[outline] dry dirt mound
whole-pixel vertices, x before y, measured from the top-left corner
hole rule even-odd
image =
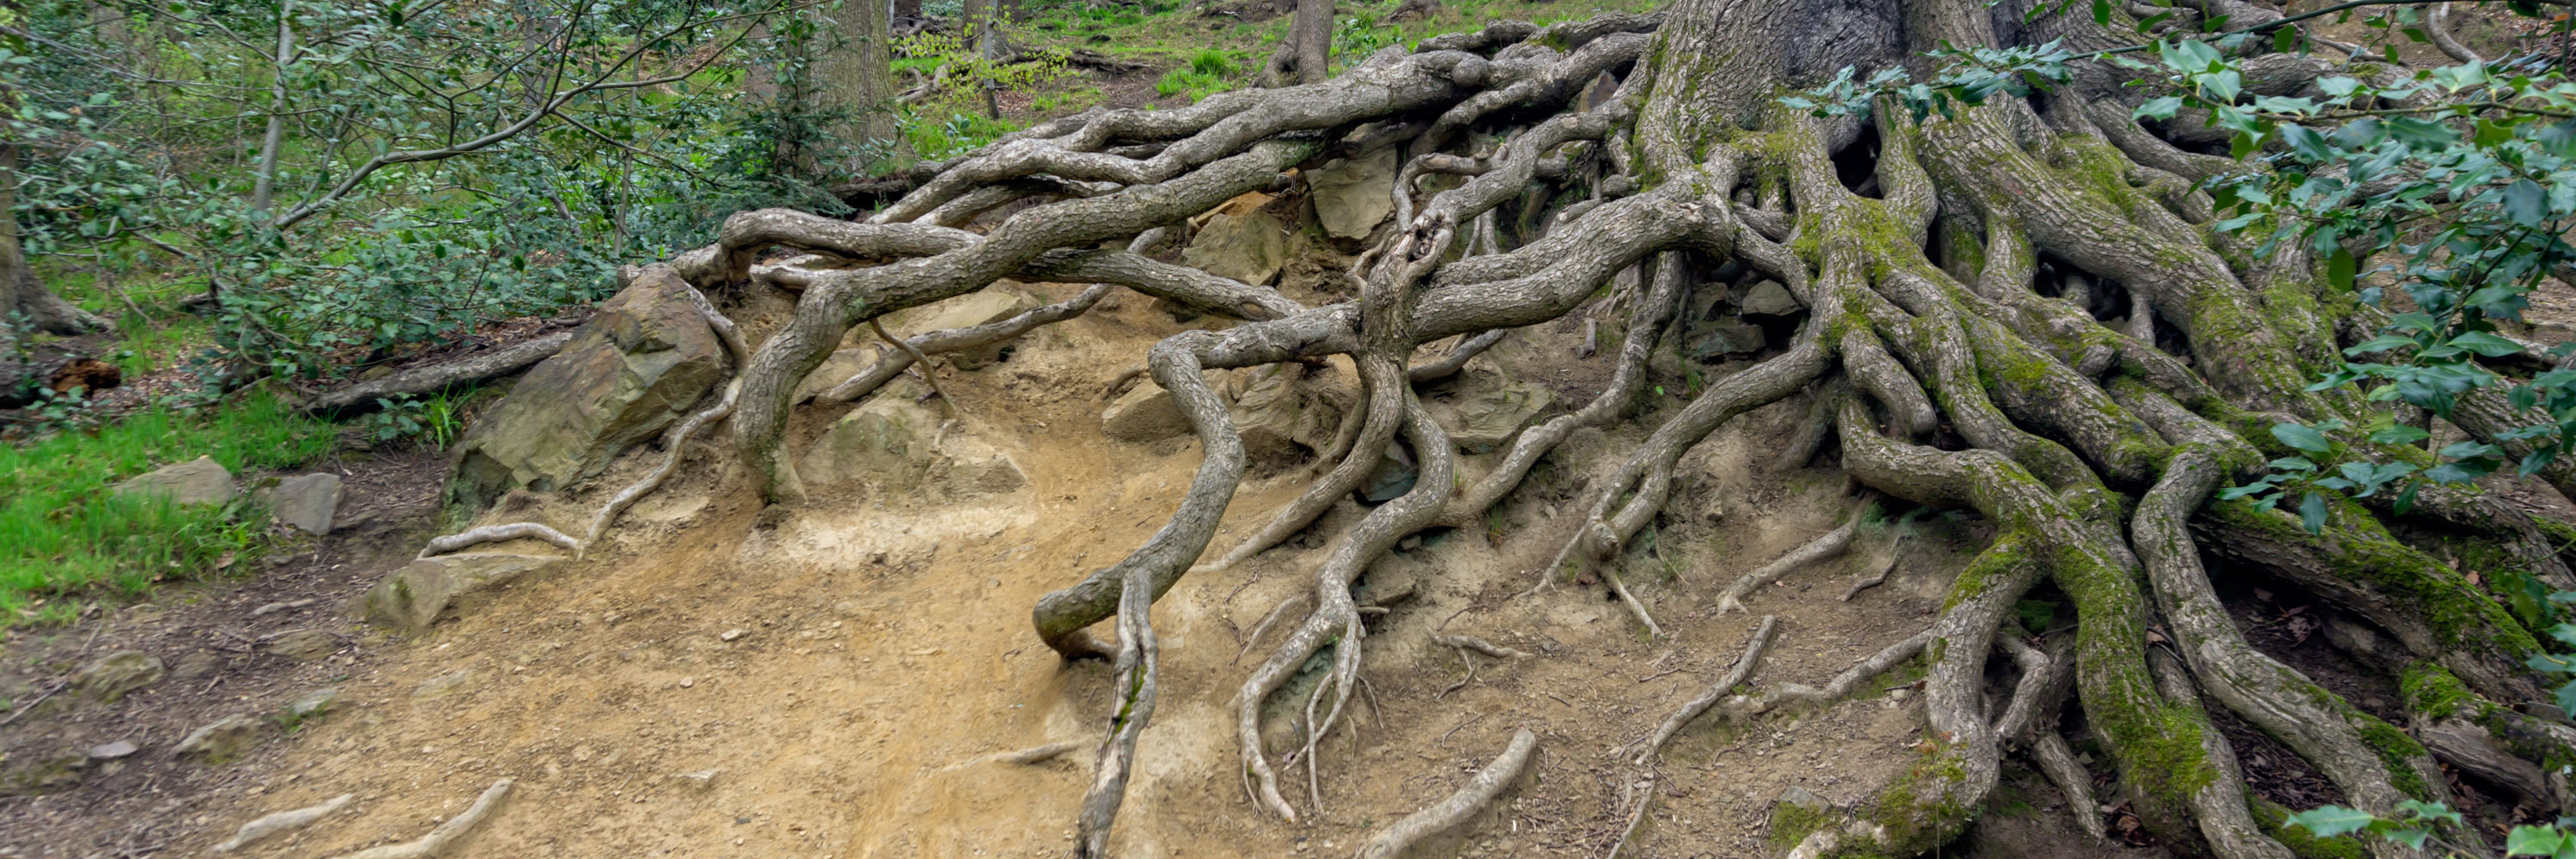
[[[940,375],[962,432],[1010,455],[1028,476],[1024,488],[945,504],[845,492],[786,516],[758,515],[746,483],[709,455],[628,515],[606,547],[348,670],[338,711],[196,786],[187,808],[156,808],[169,855],[194,854],[256,816],[355,793],[352,807],[235,855],[315,858],[420,836],[501,777],[516,791],[455,856],[913,857],[1054,855],[1065,849],[1110,698],[1106,665],[1064,663],[1030,635],[1027,610],[1041,595],[1138,546],[1169,516],[1199,459],[1190,438],[1124,445],[1101,435],[1102,393],[1144,346],[1178,329],[1169,316],[1133,297],[1022,339],[1007,362]],[[1972,524],[1928,517],[1895,549],[1895,525],[1866,529],[1849,556],[1796,572],[1750,599],[1752,614],[1718,614],[1715,594],[1737,576],[1837,526],[1855,505],[1841,476],[1823,469],[1774,474],[1768,464],[1807,413],[1794,399],[1727,426],[1684,463],[1690,479],[1655,538],[1630,551],[1622,570],[1674,637],[1653,641],[1596,586],[1562,583],[1530,594],[1584,475],[1636,442],[1627,433],[1578,438],[1484,528],[1411,539],[1361,580],[1360,602],[1387,607],[1371,624],[1363,711],[1323,743],[1312,782],[1324,813],[1290,826],[1257,812],[1235,774],[1230,700],[1247,670],[1246,640],[1276,603],[1308,590],[1319,540],[1295,541],[1226,573],[1188,576],[1157,607],[1164,689],[1113,844],[1121,856],[1260,856],[1349,853],[1372,830],[1458,788],[1521,727],[1541,738],[1535,772],[1500,804],[1416,855],[1597,855],[1624,828],[1631,745],[1729,668],[1763,614],[1778,614],[1782,631],[1751,682],[1818,682],[1925,626],[1980,535]],[[1868,798],[1914,757],[1922,721],[1901,672],[1825,712],[1734,727],[1706,719],[1668,746],[1660,800],[1628,849],[1640,856],[1763,856],[1774,800],[1794,786],[1839,804]],[[1484,362],[1583,400],[1613,357],[1568,361],[1581,321],[1507,338]],[[11,832],[0,855],[117,855],[104,826],[56,805],[42,832]],[[1294,469],[1240,492],[1217,542],[1230,546],[1305,485]],[[1986,825],[2015,843],[2064,846],[2082,838],[2062,816],[2025,813]],[[1533,655],[1502,661],[1431,643],[1439,632],[1471,634]],[[1278,697],[1273,750],[1282,750],[1307,678]],[[1064,741],[1076,750],[1030,765],[987,756]],[[1882,567],[1895,554],[1888,583],[1843,603],[1848,579]],[[811,440],[840,416],[838,408],[800,417],[799,438]],[[617,487],[655,453],[634,452],[598,484]],[[2032,779],[2020,809],[2056,807],[2056,794]],[[1318,527],[1339,529],[1359,513],[1347,503]],[[1307,793],[1306,761],[1288,779]]]

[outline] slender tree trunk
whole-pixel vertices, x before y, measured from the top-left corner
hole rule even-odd
[[[292,25],[292,0],[283,0],[279,10],[278,33],[271,107],[265,130],[252,199],[252,210],[265,214],[270,211],[288,103],[288,70],[294,59],[295,46]]]
[[[1334,8],[1333,0],[1299,0],[1289,32],[1265,67],[1260,83],[1266,87],[1318,83],[1328,79]]]
[[[829,11],[832,24],[825,39],[829,46],[814,60],[812,97],[816,108],[839,115],[828,127],[827,133],[847,146],[851,154],[827,172],[864,172],[869,165],[864,160],[883,157],[883,146],[893,138],[893,117],[883,102],[893,95],[890,64],[888,7],[883,0],[846,0]]]
[[[15,144],[0,144],[0,317],[23,314],[27,323],[40,333],[75,334],[106,328],[105,321],[54,295],[38,280],[22,250],[14,206],[19,179],[16,170],[19,147]],[[0,341],[14,336],[10,330],[0,330]],[[14,323],[0,326],[15,329]]]

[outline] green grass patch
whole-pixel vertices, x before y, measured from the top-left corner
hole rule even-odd
[[[78,610],[62,598],[145,593],[156,581],[200,575],[214,568],[227,553],[244,554],[259,548],[265,532],[264,519],[246,503],[182,507],[162,498],[119,496],[108,489],[115,482],[169,464],[207,455],[235,472],[295,466],[328,453],[336,442],[335,426],[302,416],[267,393],[207,410],[154,409],[91,432],[62,432],[22,446],[0,444],[0,626],[65,619]]]

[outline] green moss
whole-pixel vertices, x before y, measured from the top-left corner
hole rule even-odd
[[[1784,851],[1795,846],[1809,835],[1830,825],[1833,821],[1828,813],[1787,802],[1776,803],[1770,819],[1766,838],[1774,849]]]
[[[2412,798],[2427,801],[2438,801],[2444,798],[2446,790],[2438,791],[2422,777],[2412,765],[2412,761],[2429,759],[2430,752],[2413,738],[2391,724],[2365,714],[2354,713],[2361,721],[2359,736],[2377,755],[2390,774],[2391,784]]]
[[[2480,699],[2447,669],[2433,663],[2418,661],[2400,672],[2399,685],[2401,700],[2408,711],[2438,717],[2462,714],[2480,703]]]
[[[1956,577],[1941,609],[1945,613],[1959,605],[1978,598],[1995,582],[2008,577],[2017,569],[2033,562],[2029,550],[2034,538],[2029,530],[2016,529],[2001,534],[1965,568]]]
[[[2431,631],[2437,644],[2446,649],[2465,649],[2514,660],[2540,651],[2537,639],[2504,609],[2446,565],[2396,540],[2372,514],[2351,500],[2337,498],[2324,535],[2309,534],[2296,518],[2282,512],[2258,510],[2247,500],[2212,501],[2203,512],[2227,525],[2262,532],[2287,545],[2314,547],[2314,555],[2347,580],[2366,585],[2393,605],[2407,609]]]

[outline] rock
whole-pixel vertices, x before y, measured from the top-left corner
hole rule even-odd
[[[1333,387],[1303,365],[1288,362],[1247,370],[1247,384],[1229,414],[1245,446],[1247,458],[1256,474],[1274,473],[1303,461],[1331,445],[1347,404],[1356,401],[1355,393]]]
[[[1554,395],[1550,389],[1538,384],[1509,380],[1494,372],[1472,373],[1466,384],[1470,392],[1453,401],[1434,404],[1432,411],[1450,431],[1452,441],[1468,454],[1479,454],[1491,451],[1515,435],[1533,418],[1552,404]]]
[[[712,788],[717,776],[723,771],[720,769],[708,769],[699,771],[674,775],[669,778],[679,786],[692,792],[706,792]]]
[[[1690,344],[1689,353],[1692,358],[1705,361],[1725,356],[1757,353],[1767,346],[1767,337],[1760,326],[1738,323],[1719,323],[1703,326],[1704,333]]]
[[[461,669],[430,678],[417,686],[411,696],[416,699],[425,700],[435,699],[472,688],[473,682],[472,673]]]
[[[1102,412],[1103,432],[1114,440],[1136,443],[1145,443],[1188,434],[1192,431],[1189,422],[1168,391],[1148,380],[1139,383]]]
[[[340,694],[336,689],[324,688],[307,693],[290,702],[285,708],[284,713],[291,723],[309,720],[325,714],[340,702]]]
[[[417,559],[384,579],[363,598],[366,619],[408,634],[418,634],[447,612],[470,612],[488,599],[490,593],[515,580],[564,560],[559,556],[500,553],[467,553]]]
[[[327,630],[307,628],[278,634],[266,640],[262,648],[270,653],[299,661],[316,661],[329,657],[340,648],[339,638]]]
[[[18,752],[0,754],[0,796],[27,796],[54,792],[77,785],[84,776],[83,770],[90,764],[89,757],[80,749],[59,749],[49,752],[31,755]]]
[[[173,747],[174,754],[184,757],[193,757],[208,763],[219,763],[240,757],[258,743],[268,726],[261,720],[238,714],[227,716],[196,729]]]
[[[724,376],[728,360],[720,343],[687,296],[688,285],[667,270],[654,269],[599,307],[561,352],[532,368],[462,440],[451,492],[453,499],[479,508],[514,487],[549,491],[563,488],[604,470],[621,450],[656,435],[690,409]]]
[[[1373,504],[1383,503],[1404,495],[1412,489],[1418,478],[1418,470],[1412,455],[1398,444],[1390,443],[1381,459],[1363,480],[1360,491],[1366,501]]]
[[[1397,172],[1397,153],[1395,147],[1386,147],[1356,158],[1335,160],[1307,178],[1318,221],[1328,234],[1338,238],[1363,239],[1394,212],[1393,190]]]
[[[178,504],[222,504],[237,497],[238,490],[234,477],[225,467],[208,457],[201,456],[194,460],[166,466],[124,481],[114,488],[119,495],[157,494],[166,496]]]
[[[945,403],[936,410],[917,401],[927,389],[918,379],[907,377],[895,379],[860,407],[849,412],[809,448],[798,465],[799,477],[812,489],[860,482],[897,495],[917,493],[934,502],[1015,491],[1028,483],[1025,474],[1008,455],[987,443],[954,430],[943,432]]]
[[[1798,808],[1817,816],[1827,815],[1834,808],[1831,802],[1799,786],[1792,786],[1782,790],[1775,804]]]
[[[997,284],[984,289],[899,313],[888,324],[889,333],[900,338],[931,332],[965,328],[1006,320],[1039,306],[1039,302],[1024,292]],[[1006,341],[969,350],[953,351],[934,356],[961,370],[974,370],[998,361],[1010,342]]]
[[[836,350],[800,383],[793,395],[793,403],[806,402],[856,376],[874,365],[878,354],[874,350],[866,348]]]
[[[161,680],[166,674],[164,663],[157,657],[137,651],[127,650],[108,654],[87,665],[73,676],[70,687],[85,697],[101,703],[113,703],[131,693]]]
[[[1777,281],[1763,280],[1748,289],[1738,305],[1743,314],[1752,315],[1786,316],[1805,310],[1804,306]]]
[[[110,760],[119,759],[133,755],[139,750],[135,743],[119,740],[93,747],[87,753],[87,757],[94,760]]]
[[[2337,613],[2328,616],[2323,625],[2322,633],[2331,644],[2348,653],[2363,655],[2376,655],[2381,653],[2386,643],[2377,631],[2363,623]]]
[[[170,670],[170,676],[183,680],[191,680],[212,675],[223,668],[224,659],[221,655],[205,650],[197,650],[180,656]]]
[[[1264,285],[1277,276],[1286,263],[1285,225],[1277,218],[1265,212],[1256,210],[1240,214],[1220,212],[1210,218],[1200,228],[1183,254],[1184,263],[1210,273],[1254,285]]]
[[[726,642],[731,642],[740,639],[748,634],[748,630],[740,628],[736,628],[725,631],[718,636],[720,640]]]
[[[342,482],[339,476],[327,473],[314,473],[283,479],[265,493],[273,516],[278,520],[311,534],[326,535],[331,531],[333,519],[342,496]]]

